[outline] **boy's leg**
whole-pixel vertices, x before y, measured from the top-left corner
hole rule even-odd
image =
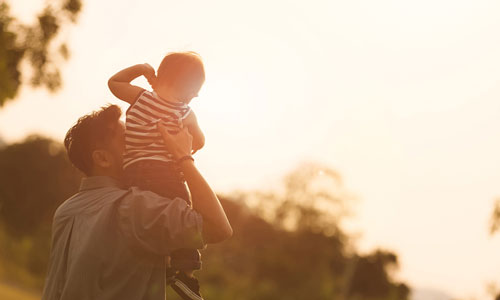
[[[184,300],[199,300],[203,299],[201,295],[198,280],[193,275],[195,271],[201,269],[201,257],[199,251],[196,249],[179,249],[171,253],[171,264],[172,268],[180,271],[175,276],[174,281],[170,285]]]
[[[175,292],[185,300],[204,300],[200,292],[199,284],[197,279],[193,277],[186,276],[184,272],[179,272],[176,276],[174,280],[170,285]]]
[[[179,249],[171,252],[171,266],[179,270],[185,271],[200,270],[202,266],[201,257],[200,252],[196,249]]]

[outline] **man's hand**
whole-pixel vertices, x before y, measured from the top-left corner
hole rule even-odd
[[[178,159],[184,156],[191,154],[192,150],[192,141],[193,139],[186,127],[185,127],[176,134],[169,134],[167,127],[160,122],[157,122],[158,130],[162,136],[165,144],[165,148],[171,153],[173,154],[176,159]]]
[[[143,75],[154,90],[154,85],[156,84],[156,80],[157,80],[154,68],[150,65],[146,63],[142,64],[143,71]]]

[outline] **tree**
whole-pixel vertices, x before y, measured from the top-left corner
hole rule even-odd
[[[234,231],[234,235],[230,240],[220,245],[211,245],[202,253],[204,263],[208,266],[200,275],[201,281],[207,284],[202,291],[208,298],[221,299],[324,299],[355,300],[407,300],[411,289],[406,284],[395,282],[392,278],[390,271],[397,267],[397,255],[389,251],[375,250],[372,254],[360,255],[349,243],[349,235],[343,231],[340,225],[341,220],[350,213],[351,201],[355,198],[343,185],[340,175],[333,170],[317,164],[306,163],[300,165],[285,178],[283,189],[277,192],[265,192],[259,191],[236,194],[220,198]]]
[[[499,229],[500,231],[500,199],[497,199],[494,205],[494,206],[490,222],[490,233],[491,235],[495,234]]]
[[[38,136],[31,136],[20,143],[12,144],[0,150],[0,221],[10,234],[16,236],[30,235],[43,228],[50,228],[54,211],[59,204],[74,193],[78,188],[81,175],[69,162],[64,147],[59,143],[52,140]]]
[[[490,221],[490,234],[493,235],[499,231],[500,229],[500,199],[497,199],[494,205],[494,206]],[[500,292],[496,292],[499,293],[496,295],[495,300],[500,300]]]
[[[22,74],[28,70],[22,68],[22,62],[26,61],[31,68],[30,85],[34,87],[45,87],[50,91],[56,91],[62,85],[59,66],[62,61],[68,59],[69,53],[67,45],[63,42],[56,42],[56,38],[59,34],[63,25],[74,23],[81,9],[81,0],[57,0],[58,5],[47,4],[43,11],[38,15],[36,24],[28,25],[21,23],[11,14],[7,0],[0,0],[0,108],[8,100],[15,98],[23,82]]]
[[[291,230],[321,232],[327,235],[342,235],[341,223],[345,217],[351,214],[350,204],[357,198],[344,187],[341,176],[334,170],[315,163],[303,163],[298,166],[285,177],[282,191],[277,193],[269,193],[257,192],[253,195],[246,196],[248,202],[254,202],[259,213],[279,227]]]
[[[203,283],[202,292],[207,298],[256,300],[279,299],[408,300],[409,289],[405,284],[396,282],[392,279],[391,272],[397,265],[397,255],[389,251],[378,250],[362,256],[350,244],[349,235],[343,231],[339,223],[349,210],[351,195],[343,186],[340,176],[332,170],[315,164],[302,164],[286,178],[283,190],[279,193],[248,192],[220,198],[234,231],[233,238],[219,245],[211,245],[202,252],[204,268],[198,275]],[[82,175],[69,163],[62,144],[46,138],[33,136],[20,143],[8,145],[0,150],[0,266],[0,277],[16,280],[24,285],[40,289],[43,283],[49,256],[51,222],[55,209],[66,199],[77,191]],[[177,299],[173,294],[167,298]],[[252,199],[258,200],[251,206]]]
[[[77,191],[80,183],[81,175],[69,162],[63,145],[50,139],[37,136],[32,136],[19,143],[8,145],[0,150],[0,266],[0,276],[13,280],[22,281],[26,285],[33,287],[41,287],[45,275],[49,255],[51,226],[54,213],[58,206]]]
[[[356,256],[355,258],[356,262],[354,271],[350,280],[348,291],[348,295],[351,297],[361,299],[377,299],[384,298],[390,295],[398,299],[405,299],[409,296],[410,290],[408,286],[403,283],[395,284],[389,277],[388,270],[397,266],[397,256],[391,252],[379,250],[376,250],[374,253],[363,256]]]

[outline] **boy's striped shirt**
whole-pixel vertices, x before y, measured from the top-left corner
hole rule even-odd
[[[169,130],[172,133],[179,131],[182,126],[182,122],[190,113],[191,109],[186,103],[169,101],[161,98],[154,92],[150,92],[145,90],[139,95],[137,99],[129,108],[126,113],[125,147],[123,168],[125,168],[135,162],[142,160],[158,160],[167,162],[174,160],[172,155],[165,149],[163,140],[157,129],[157,123],[162,122]]]

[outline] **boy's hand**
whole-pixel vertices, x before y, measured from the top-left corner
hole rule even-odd
[[[150,65],[146,63],[145,62],[142,66],[143,70],[143,75],[147,80],[150,85],[154,88],[154,86],[156,83],[156,76],[154,68]]]

